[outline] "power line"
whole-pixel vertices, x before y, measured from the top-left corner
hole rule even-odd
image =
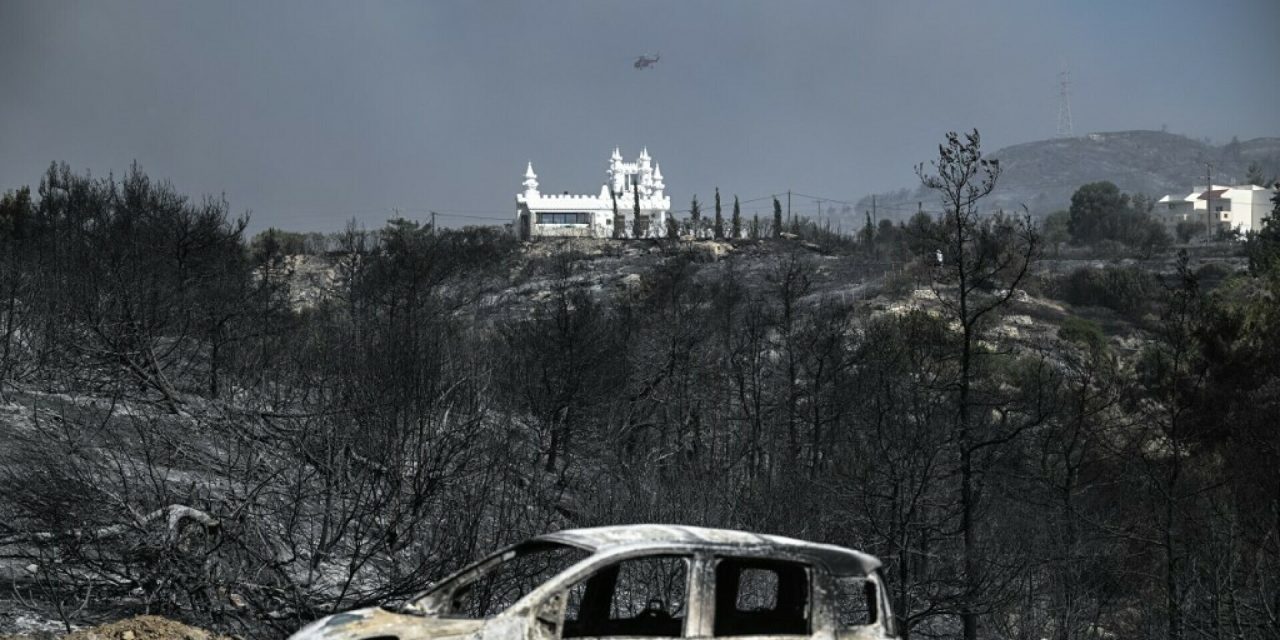
[[[856,203],[835,198],[821,196],[817,196],[796,192],[792,192],[792,195],[827,202],[833,202],[852,206],[856,206]]]
[[[499,217],[467,214],[461,213],[457,213],[441,210],[432,210],[431,212],[436,213],[439,217],[452,218],[484,220],[510,222],[514,216]],[[502,212],[491,212],[494,213],[504,213]]]
[[[365,209],[343,210],[323,210],[281,211],[271,212],[270,217],[274,220],[295,220],[307,218],[332,218],[338,216],[349,217],[379,215],[393,217],[397,217],[410,213],[429,214],[433,213],[440,218],[510,223],[514,217],[514,210],[447,208],[424,206],[418,207],[372,207]],[[827,203],[833,203],[850,206],[857,206],[852,202],[836,198],[817,196],[792,192],[793,195]],[[738,200],[741,206],[785,196],[786,191]],[[688,214],[692,208],[670,209],[669,214]]]

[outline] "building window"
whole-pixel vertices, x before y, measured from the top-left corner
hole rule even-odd
[[[537,213],[537,224],[589,224],[589,214],[585,212],[567,212],[565,213]]]

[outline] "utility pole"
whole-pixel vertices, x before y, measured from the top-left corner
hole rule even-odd
[[[876,196],[877,195],[873,194],[872,199],[872,221],[873,225],[878,225],[877,212],[877,203]]]
[[[791,217],[791,192],[789,189],[787,192],[787,221],[790,225]]]
[[[1206,242],[1212,241],[1213,235],[1213,224],[1214,214],[1212,205],[1213,201],[1212,166],[1211,162],[1206,162],[1206,172],[1207,186],[1205,194],[1206,200],[1206,215],[1207,229]]]

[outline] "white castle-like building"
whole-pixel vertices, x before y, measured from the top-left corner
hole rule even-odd
[[[522,239],[550,237],[582,237],[609,238],[658,237],[664,234],[670,207],[670,198],[664,194],[665,186],[660,166],[653,162],[646,149],[642,151],[636,162],[623,162],[620,149],[614,148],[606,174],[608,178],[597,195],[544,194],[540,192],[537,177],[530,161],[524,176],[524,191],[516,195],[515,230]],[[639,221],[634,220],[637,197],[639,205]]]

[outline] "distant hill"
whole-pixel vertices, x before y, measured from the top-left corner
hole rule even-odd
[[[1189,192],[1193,186],[1205,184],[1205,162],[1213,163],[1213,182],[1220,184],[1243,182],[1250,162],[1257,162],[1267,177],[1280,176],[1280,137],[1267,137],[1216,146],[1179,135],[1164,132],[1140,130],[1090,134],[1078,137],[1049,139],[1006,147],[990,154],[1001,161],[1003,171],[996,189],[983,208],[1019,209],[1023,203],[1035,214],[1040,215],[1068,207],[1072,193],[1081,185],[1107,179],[1127,193],[1144,193],[1158,198],[1167,193]],[[938,210],[937,195],[915,187],[877,195],[877,207],[886,219],[909,216],[922,201],[926,210]],[[856,205],[859,212],[871,208],[871,198],[867,195]]]

